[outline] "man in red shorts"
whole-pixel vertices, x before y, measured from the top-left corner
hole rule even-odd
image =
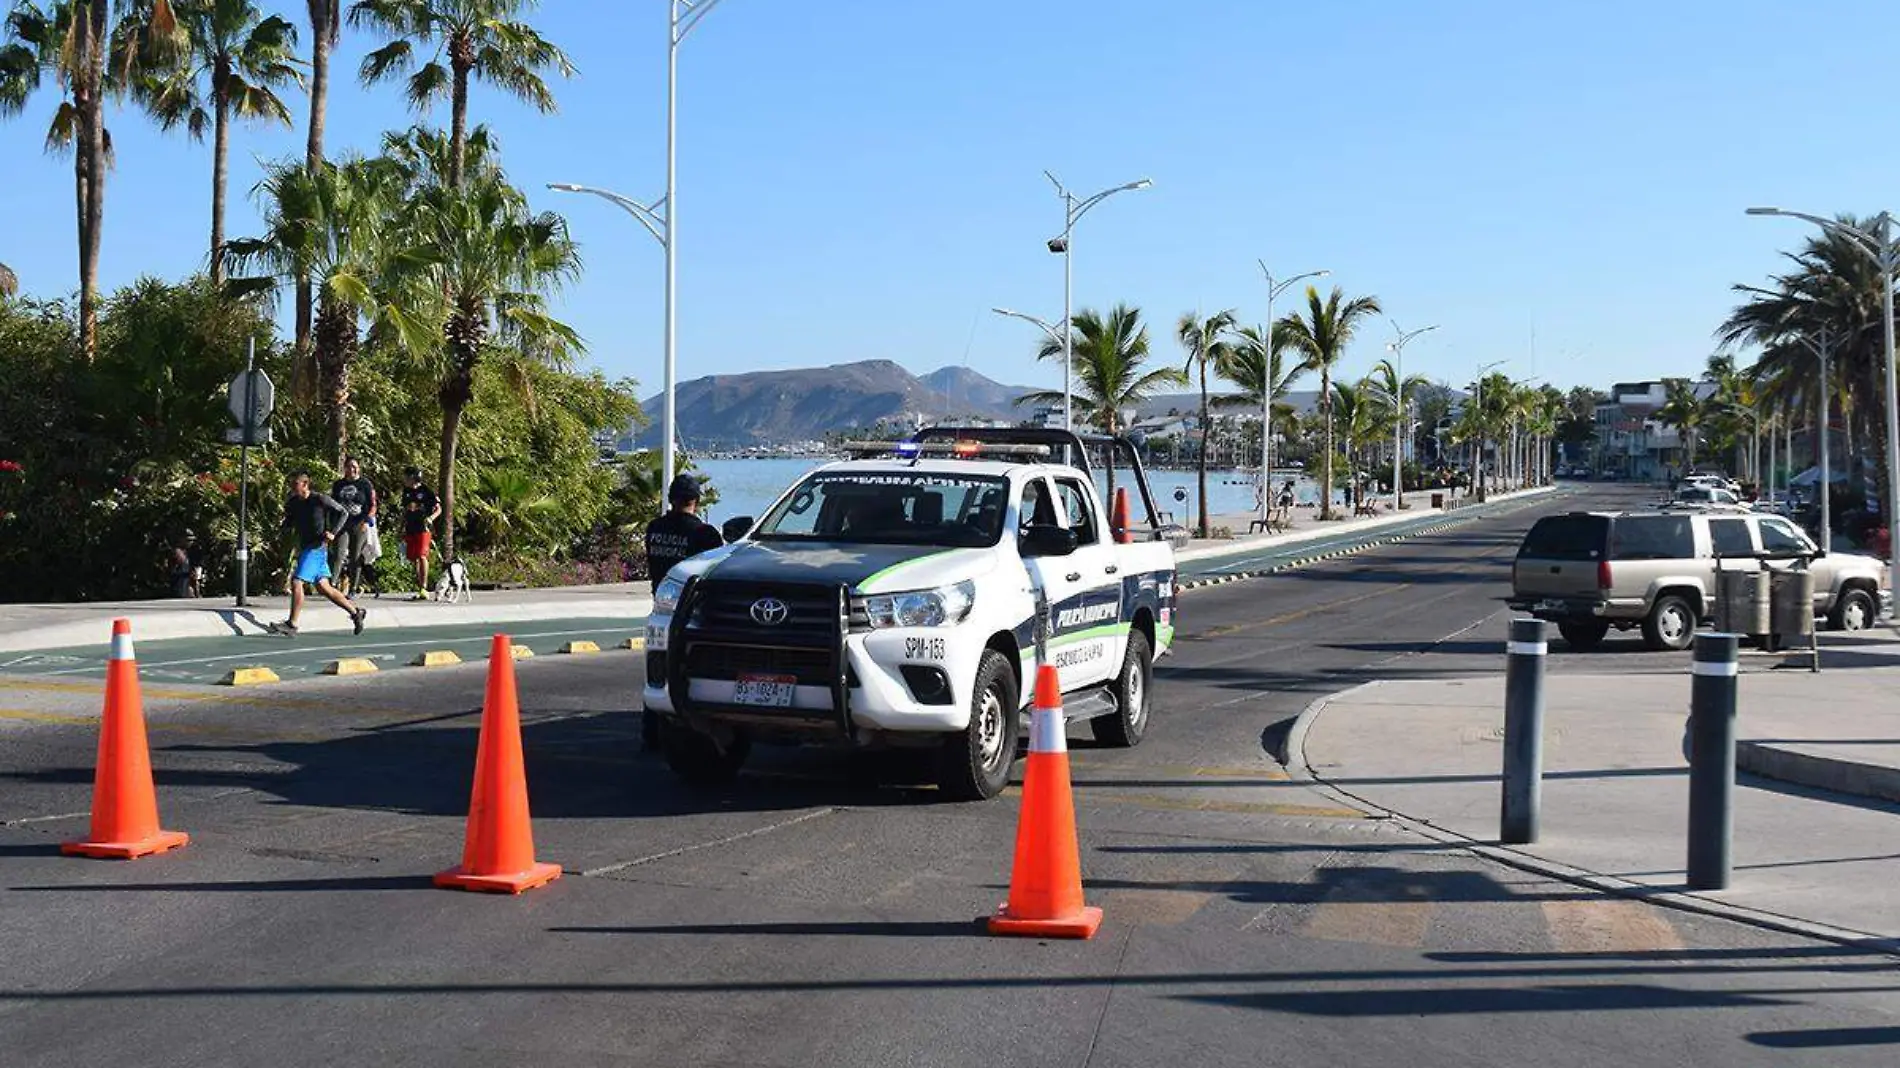
[[[403,522],[403,541],[405,558],[413,564],[418,591],[412,599],[423,600],[428,596],[428,559],[432,538],[432,524],[440,516],[441,508],[437,495],[423,483],[420,469],[412,466],[405,470],[405,485],[401,499]]]

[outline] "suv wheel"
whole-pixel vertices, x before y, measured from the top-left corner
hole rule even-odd
[[[717,739],[678,722],[661,723],[661,746],[669,766],[681,779],[694,786],[716,786],[732,782],[749,755],[750,744],[745,735],[735,733],[723,744]]]
[[[1151,708],[1152,656],[1150,645],[1145,633],[1132,629],[1128,637],[1124,663],[1112,691],[1118,707],[1115,713],[1098,717],[1090,721],[1091,732],[1097,741],[1109,746],[1125,748],[1137,745],[1144,735]]]
[[[1844,592],[1830,619],[1832,629],[1848,631],[1864,630],[1873,626],[1877,622],[1878,609],[1873,597],[1863,589],[1855,588]]]
[[[1609,623],[1600,621],[1562,622],[1558,624],[1559,633],[1571,649],[1580,652],[1588,652],[1597,648],[1608,633]]]
[[[1680,595],[1668,594],[1658,599],[1643,624],[1643,634],[1650,648],[1659,651],[1679,651],[1687,648],[1692,644],[1697,622],[1695,610],[1689,601]]]
[[[985,651],[978,665],[972,694],[969,723],[965,730],[946,739],[939,755],[938,781],[940,789],[955,800],[984,800],[996,796],[1007,785],[1018,746],[1020,706],[1012,665],[1000,654],[992,649]]]

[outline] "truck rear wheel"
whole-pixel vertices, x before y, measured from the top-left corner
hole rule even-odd
[[[1607,635],[1610,626],[1607,622],[1595,621],[1560,622],[1557,627],[1563,639],[1570,648],[1579,652],[1588,652],[1598,647]]]
[[[1008,783],[1018,745],[1020,705],[1013,669],[1007,659],[993,649],[985,650],[979,663],[972,692],[969,724],[963,732],[947,737],[939,754],[938,784],[945,794],[956,800],[986,800],[999,794]]]
[[[1116,712],[1090,720],[1091,732],[1097,741],[1109,746],[1127,748],[1138,744],[1145,733],[1151,708],[1152,652],[1146,635],[1137,629],[1129,633],[1123,665],[1112,690],[1118,707]]]
[[[664,722],[661,731],[661,745],[669,767],[683,780],[694,786],[716,786],[732,782],[749,756],[750,742],[743,734],[734,733],[728,742],[722,743],[717,739],[678,722]]]

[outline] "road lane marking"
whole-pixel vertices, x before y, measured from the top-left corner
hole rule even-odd
[[[1210,892],[1160,888],[1139,889],[1118,888],[1103,891],[1095,903],[1119,922],[1151,926],[1178,926],[1192,917],[1214,897]]]
[[[1390,890],[1348,880],[1333,888],[1302,925],[1301,932],[1304,937],[1328,941],[1360,943],[1405,948],[1422,948],[1434,906],[1430,900],[1387,900]],[[1423,888],[1405,887],[1406,893],[1419,894]]]
[[[1639,901],[1605,898],[1594,900],[1556,900],[1542,902],[1542,910],[1554,950],[1566,954],[1617,953],[1678,951],[1685,947],[1677,930],[1654,908]]]
[[[1305,608],[1260,620],[1214,627],[1200,633],[1187,636],[1187,640],[1202,640],[1296,621],[1326,611],[1386,596],[1414,585],[1411,581],[1382,587],[1374,591]]]
[[[154,668],[176,667],[183,665],[221,663],[236,660],[275,658],[342,652],[373,652],[386,649],[439,645],[445,642],[486,643],[489,639],[478,635],[465,638],[432,638],[406,641],[378,641],[374,643],[341,643],[306,645],[294,645],[291,638],[279,649],[257,649],[238,654],[172,659],[152,659],[140,661],[141,667]],[[621,627],[602,627],[598,628],[570,628],[553,631],[510,635],[512,639],[545,638],[616,631]],[[76,675],[104,669],[102,660],[94,665],[41,673],[46,676]],[[244,640],[257,642],[261,636],[246,636]]]
[[[828,806],[789,819],[710,841],[698,843],[591,869],[583,870],[579,874],[590,877],[607,875],[630,868],[694,852],[730,844],[769,833],[836,813],[840,809]]]

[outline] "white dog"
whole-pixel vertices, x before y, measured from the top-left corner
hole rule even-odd
[[[451,603],[472,599],[468,574],[465,564],[458,558],[447,563],[436,585],[434,596],[436,600]]]

